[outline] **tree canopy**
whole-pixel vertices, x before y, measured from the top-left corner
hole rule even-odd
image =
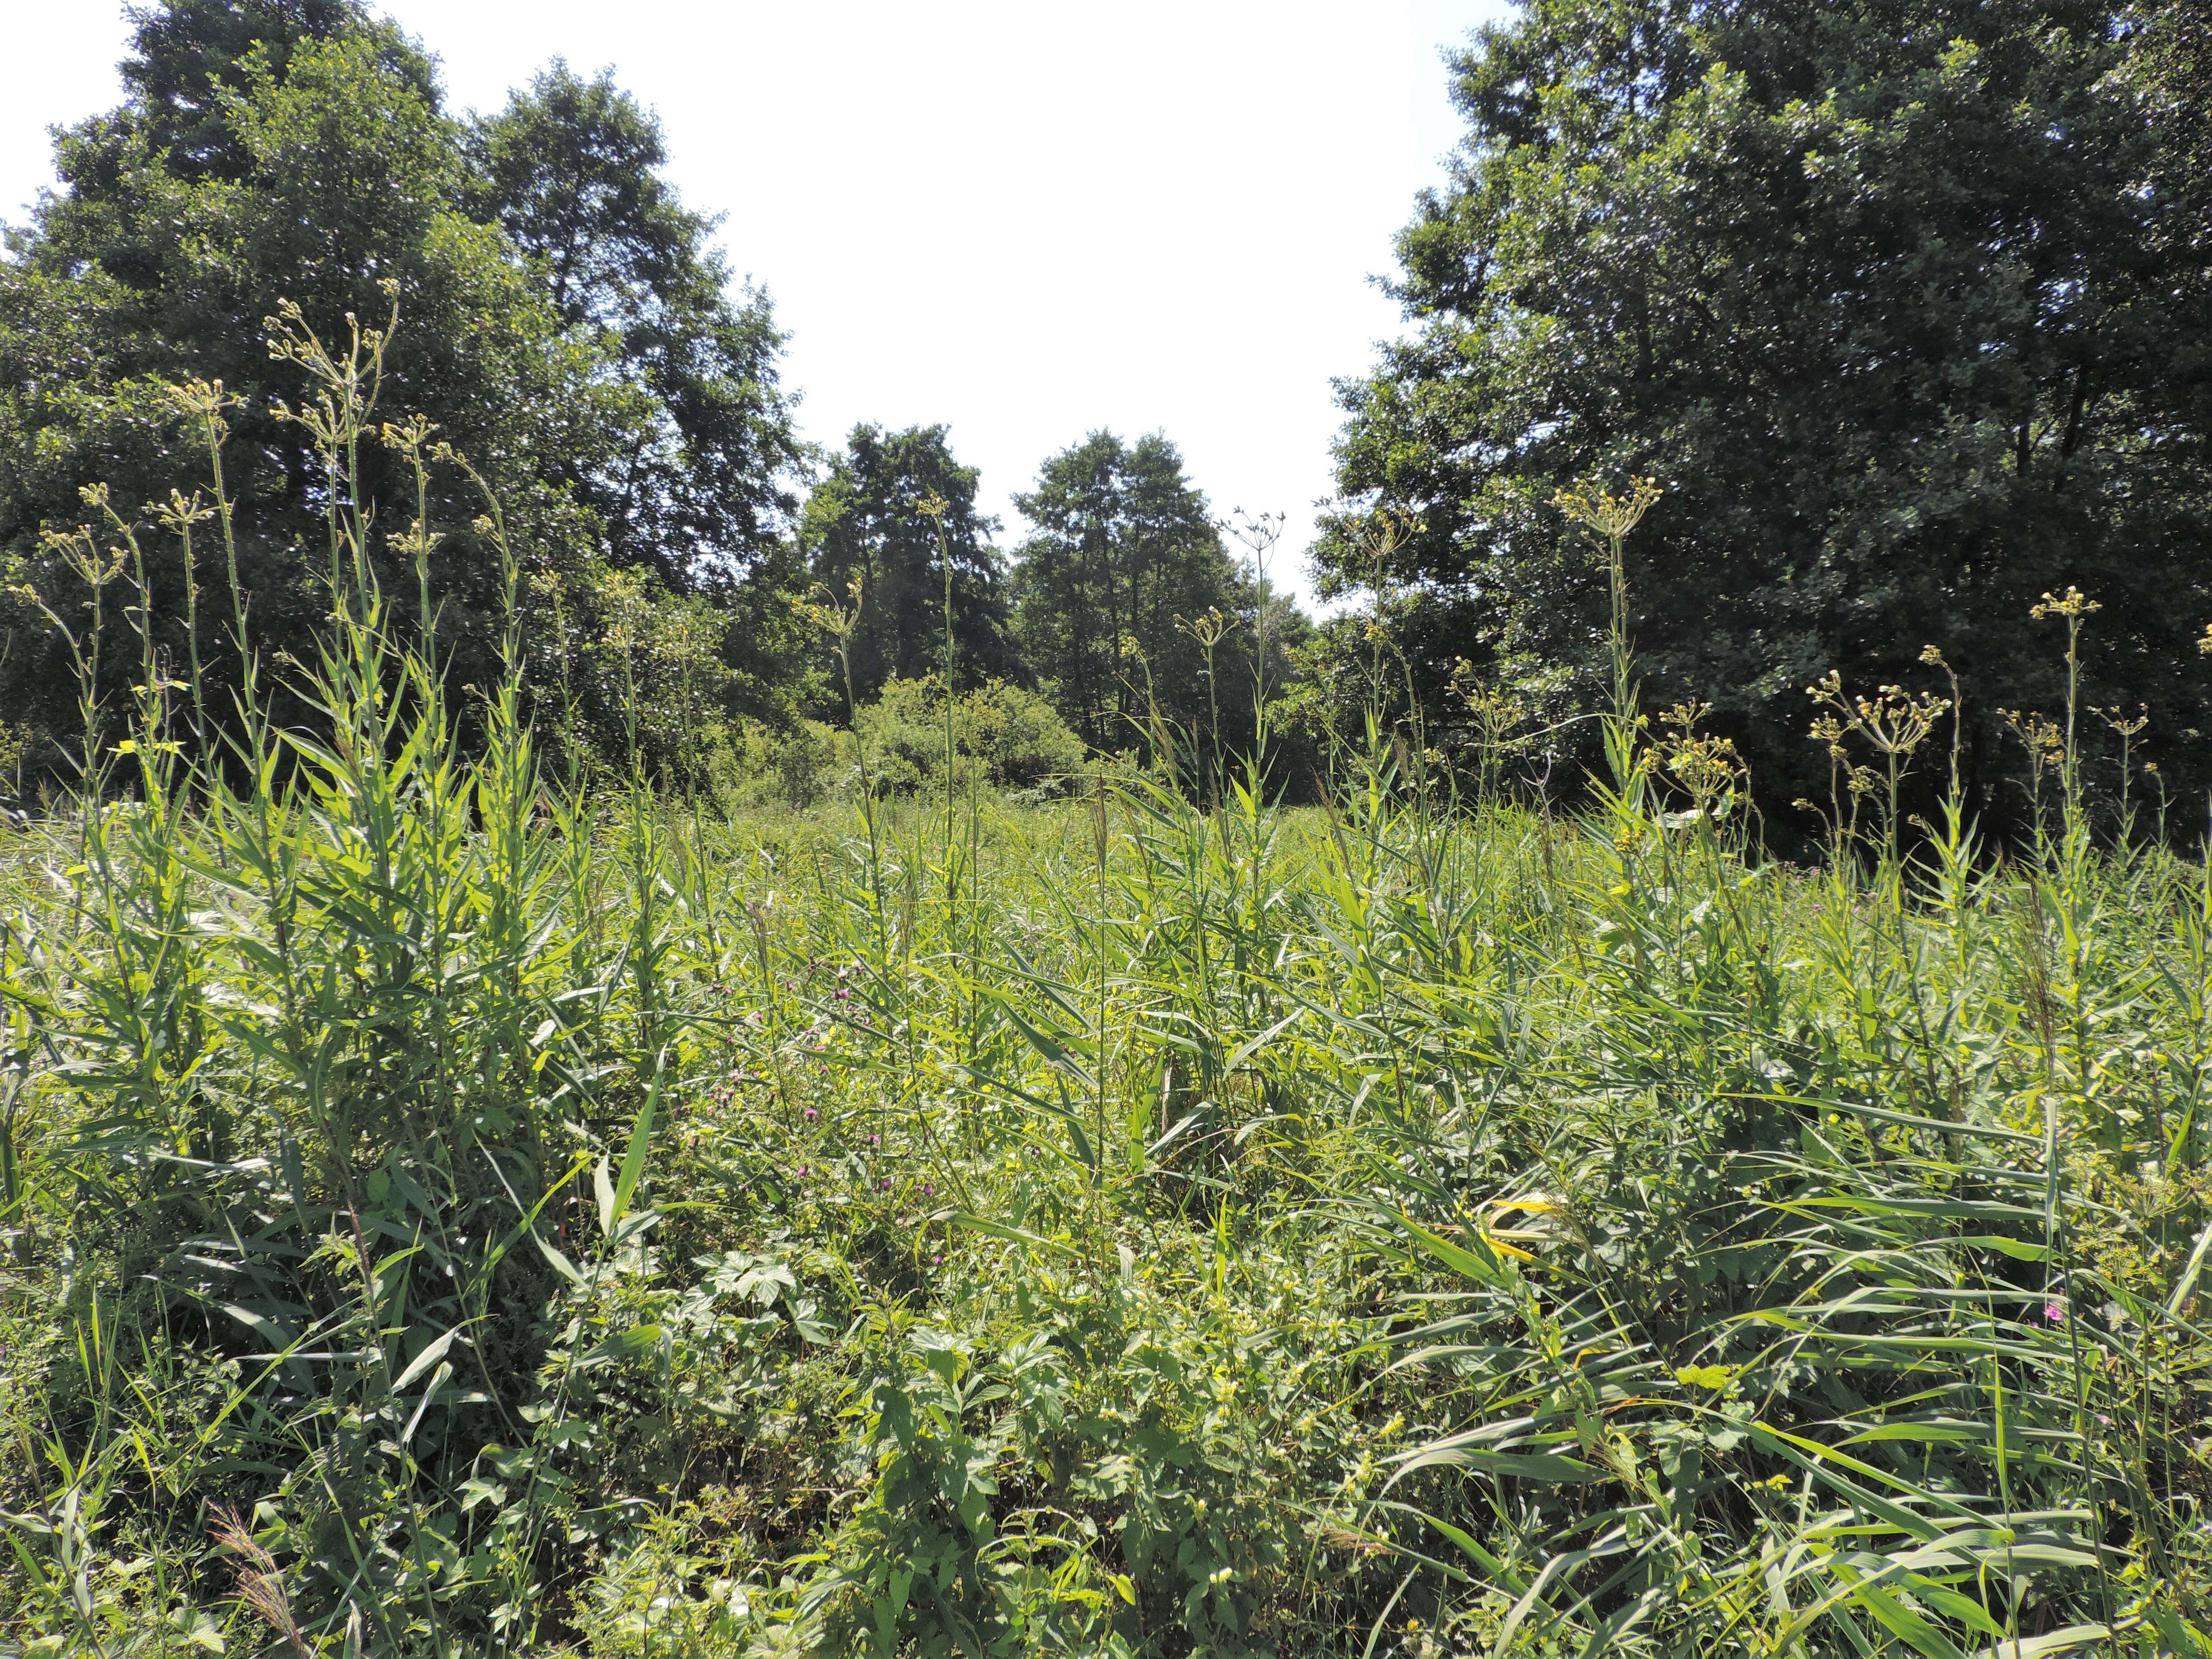
[[[811,576],[837,605],[848,605],[852,583],[860,584],[860,618],[849,646],[854,696],[867,701],[891,678],[915,679],[945,669],[946,582],[949,560],[955,684],[965,687],[1018,674],[1008,640],[1005,577],[1001,559],[988,540],[996,523],[976,511],[977,471],[957,461],[942,424],[891,431],[866,423],[856,427],[807,500],[799,530]]]
[[[942,672],[948,574],[957,687],[1038,684],[1095,746],[1139,744],[1155,711],[1188,734],[1219,719],[1231,743],[1251,726],[1250,645],[1261,592],[1236,571],[1171,443],[1100,433],[1048,462],[1024,507],[1036,522],[1016,583],[943,426],[855,428],[842,453],[824,457],[800,442],[780,369],[785,340],[765,293],[735,277],[709,218],[679,199],[659,121],[605,73],[586,77],[558,60],[488,116],[451,114],[429,55],[361,0],[159,0],[135,12],[122,103],[58,135],[59,185],[7,239],[0,296],[0,722],[40,754],[34,770],[69,770],[81,726],[62,632],[94,599],[59,538],[91,522],[96,541],[140,526],[152,551],[127,614],[149,623],[172,674],[198,665],[195,705],[224,719],[244,665],[231,632],[270,665],[310,660],[329,623],[337,579],[324,519],[335,487],[300,420],[298,368],[269,349],[271,329],[370,343],[380,418],[422,422],[359,458],[372,563],[398,627],[429,637],[457,685],[483,684],[501,637],[505,588],[478,480],[502,506],[525,570],[529,688],[565,744],[703,760],[701,708],[785,728],[805,709],[844,719],[843,698],[800,602],[811,585],[863,596],[851,653],[859,697]],[[211,488],[201,427],[180,387],[218,405],[234,550],[201,538],[196,565],[176,535],[170,489]],[[1264,603],[1280,684],[1299,621],[1279,595]],[[104,694],[125,694],[135,651],[101,657]],[[434,459],[418,499],[409,447],[467,460]],[[122,518],[110,526],[82,492],[98,484]]]
[[[537,268],[567,340],[588,348],[602,371],[598,396],[620,413],[622,441],[568,458],[576,497],[598,513],[617,565],[647,564],[679,589],[725,586],[777,555],[795,500],[787,483],[799,461],[790,401],[780,388],[776,361],[784,341],[765,296],[751,291],[733,301],[728,263],[709,239],[717,222],[685,208],[659,172],[668,159],[659,124],[605,73],[587,82],[559,61],[468,135],[469,200],[480,216],[500,226]]]
[[[1226,732],[1233,713],[1249,727],[1251,712],[1249,622],[1257,596],[1230,561],[1203,495],[1186,479],[1181,453],[1157,433],[1129,443],[1101,430],[1046,460],[1034,489],[1014,499],[1036,529],[1021,550],[1015,574],[1016,635],[1024,655],[1067,721],[1095,748],[1118,750],[1139,741],[1155,708],[1180,730],[1210,720],[1218,693]],[[1233,624],[1213,652],[1219,687],[1209,687],[1204,634],[1212,612]]]
[[[428,106],[440,99],[429,58],[394,26],[367,12],[357,0],[170,0],[134,12],[133,53],[120,67],[130,100],[109,119],[117,125],[138,129],[152,151],[166,153],[167,169],[181,178],[243,179],[253,165],[228,114],[227,94],[235,89],[240,66],[258,48],[267,69],[280,80],[289,72],[295,49],[344,36],[368,44],[378,65],[397,83],[410,88]]]
[[[6,702],[39,730],[70,730],[70,690],[27,594],[70,615],[84,598],[42,537],[88,517],[78,490],[101,481],[126,514],[205,476],[168,388],[187,380],[220,381],[228,398],[228,486],[237,507],[238,570],[258,646],[304,656],[329,607],[318,471],[305,433],[279,407],[301,388],[264,344],[268,319],[287,301],[326,341],[402,317],[383,357],[382,407],[421,416],[483,472],[530,549],[542,626],[534,636],[585,716],[607,729],[612,684],[592,651],[618,623],[626,639],[684,637],[737,695],[769,698],[783,665],[758,659],[778,630],[684,624],[650,588],[609,587],[605,569],[635,564],[682,590],[795,580],[779,523],[798,451],[775,371],[781,340],[763,299],[729,301],[706,221],[683,210],[657,178],[662,155],[652,124],[610,86],[554,73],[472,135],[446,114],[428,60],[410,41],[349,0],[173,0],[138,15],[124,105],[60,135],[61,180],[0,261],[0,552],[9,561],[19,645],[0,670]],[[498,562],[472,524],[484,505],[456,469],[436,470],[428,507],[440,640],[465,681],[495,633]],[[398,454],[365,457],[363,476],[385,539],[405,532],[417,505]],[[168,655],[182,663],[185,572],[179,564],[150,573]],[[574,198],[599,216],[578,234],[597,251],[587,270],[556,270],[563,203]],[[224,708],[225,658],[210,651],[210,707]],[[772,609],[753,593],[730,595],[736,611]],[[413,583],[391,582],[396,605],[411,606]]]
[[[1469,128],[1448,188],[1426,194],[1401,240],[1397,293],[1415,327],[1365,379],[1345,384],[1340,480],[1350,504],[1322,557],[1340,587],[1368,577],[1356,512],[1374,502],[1404,509],[1418,526],[1387,561],[1407,601],[1404,632],[1432,690],[1458,656],[1565,709],[1590,702],[1603,647],[1604,579],[1547,501],[1571,483],[1650,474],[1668,490],[1631,547],[1633,636],[1658,694],[1703,696],[1748,744],[1757,776],[1785,801],[1826,762],[1803,742],[1807,684],[1833,666],[1857,687],[1911,679],[1923,643],[1942,647],[1977,697],[1966,723],[1969,780],[1985,785],[2001,767],[1996,705],[2054,704],[2061,668],[2051,628],[2029,617],[2041,593],[2075,583],[2104,604],[2087,661],[2093,696],[2148,700],[2155,734],[2209,725],[2191,641],[2212,610],[2212,567],[2204,535],[2212,364],[2204,324],[2209,243],[2180,224],[2203,193],[2174,149],[2188,124],[2152,120],[2156,94],[2202,112],[2202,84],[2174,71],[2202,43],[2176,20],[2066,0],[1535,0],[1454,59],[1455,94]]]
[[[552,311],[494,230],[455,210],[459,155],[434,92],[386,31],[362,25],[297,35],[280,54],[257,40],[218,76],[186,48],[188,23],[232,21],[216,7],[149,16],[129,102],[61,136],[57,150],[64,190],[45,199],[0,272],[0,535],[15,575],[67,615],[84,599],[40,537],[88,517],[79,489],[105,482],[125,514],[205,475],[167,388],[191,378],[221,382],[231,398],[228,483],[237,507],[240,577],[261,641],[301,653],[329,605],[316,465],[306,433],[276,407],[301,390],[288,366],[270,362],[264,320],[289,300],[308,327],[342,343],[351,317],[373,328],[388,318],[391,282],[405,298],[407,324],[386,357],[386,404],[422,412],[447,441],[475,456],[530,522],[562,514],[518,459],[564,447],[565,363]],[[439,560],[457,631],[483,602],[490,561],[467,527],[481,507],[451,477],[431,516],[451,532]],[[53,725],[72,695],[46,653],[26,648],[9,660],[21,705]],[[180,624],[182,570],[159,571],[165,629]],[[402,489],[393,457],[369,456],[368,477],[381,496]]]

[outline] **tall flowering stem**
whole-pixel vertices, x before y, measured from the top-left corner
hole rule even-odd
[[[1637,688],[1634,683],[1632,652],[1628,635],[1628,597],[1625,563],[1625,540],[1664,492],[1650,477],[1632,477],[1621,495],[1595,485],[1557,493],[1552,503],[1570,519],[1587,527],[1598,539],[1609,580],[1611,605],[1609,644],[1613,680],[1612,712],[1607,725],[1607,758],[1618,788],[1626,793],[1634,775]]]

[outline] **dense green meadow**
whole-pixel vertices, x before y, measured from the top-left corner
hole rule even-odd
[[[144,526],[112,511],[72,542],[89,620],[53,616],[83,670],[83,776],[7,843],[0,1094],[0,1498],[5,1643],[36,1654],[1605,1655],[2200,1654],[2212,1626],[2212,1346],[2202,1316],[2212,1244],[2212,884],[2174,817],[2095,811],[2076,723],[2027,724],[2045,828],[2008,857],[1977,842],[1954,786],[1940,822],[1901,820],[1902,773],[1942,768],[1948,700],[1826,689],[1817,729],[1839,762],[1831,858],[1817,869],[1763,856],[1734,754],[1687,710],[1639,720],[1624,539],[1651,493],[1562,498],[1600,536],[1615,597],[1608,770],[1572,812],[1515,798],[1505,755],[1455,785],[1409,722],[1337,744],[1311,808],[1279,807],[1257,763],[1171,743],[1024,805],[944,765],[938,793],[860,788],[816,812],[744,811],[622,768],[542,758],[525,668],[525,566],[489,496],[477,525],[506,574],[501,678],[457,687],[441,669],[426,523],[386,538],[346,482],[364,444],[471,477],[417,428],[373,423],[373,337],[339,356],[277,319],[328,477],[331,616],[313,663],[241,650],[250,598],[215,577],[185,637],[235,653],[243,689],[225,736],[153,638],[147,562],[229,568],[220,402],[187,388],[209,443],[206,485]],[[2094,607],[2071,592],[2040,611],[2069,677],[2096,644]],[[429,638],[395,621],[371,557],[413,561]],[[141,651],[131,701],[101,700],[99,652]],[[307,718],[277,725],[265,689],[280,676]],[[842,654],[857,611],[815,607]]]

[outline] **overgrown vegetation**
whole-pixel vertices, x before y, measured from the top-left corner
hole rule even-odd
[[[33,787],[65,779],[76,715],[65,650],[43,612],[77,617],[76,577],[46,536],[76,522],[80,488],[101,482],[130,509],[164,497],[200,434],[167,387],[187,376],[220,386],[235,438],[227,454],[234,548],[256,649],[311,658],[327,602],[318,556],[324,468],[279,405],[295,388],[261,349],[254,323],[285,302],[327,335],[386,315],[385,282],[401,283],[408,316],[379,368],[434,436],[469,452],[506,507],[533,615],[523,708],[560,763],[642,758],[658,781],[685,788],[750,764],[757,750],[803,758],[822,724],[843,727],[891,681],[951,673],[963,694],[995,681],[1038,696],[1102,753],[1145,748],[1140,681],[1181,728],[1215,708],[1188,627],[1271,606],[1278,651],[1295,641],[1295,611],[1237,568],[1174,447],[1157,434],[1128,448],[1099,433],[1043,464],[1021,592],[944,427],[854,428],[837,454],[800,442],[781,374],[784,339],[765,294],[736,283],[708,220],[678,198],[658,121],[604,74],[587,81],[558,61],[491,115],[451,113],[430,54],[360,0],[163,0],[136,11],[123,104],[57,135],[58,191],[44,198],[0,258],[0,708]],[[441,653],[459,685],[496,678],[503,625],[501,551],[475,531],[473,495],[436,471],[419,502],[405,454],[374,444],[356,459],[371,512],[433,517],[441,527],[426,582],[380,540],[363,552],[413,631],[434,602]],[[863,581],[849,687],[805,614],[817,586],[841,595]],[[181,661],[191,601],[182,570],[156,569],[151,609],[161,649]],[[199,659],[204,714],[228,732],[241,659],[226,649]],[[298,717],[281,683],[263,684],[280,724]],[[124,696],[128,663],[110,654],[103,694]],[[660,706],[634,720],[638,689]]]
[[[1440,710],[1460,659],[1528,705],[1536,725],[1601,708],[1607,688],[1604,581],[1558,539],[1545,501],[1583,476],[1651,471],[1674,486],[1646,530],[1634,624],[1646,672],[1666,700],[1702,697],[1747,756],[1774,836],[1817,835],[1817,818],[1790,803],[1821,794],[1819,758],[1799,741],[1801,687],[1833,667],[1867,686],[1907,680],[1922,643],[1937,637],[1977,694],[1962,732],[1961,778],[1984,822],[2009,830],[2026,818],[2000,708],[2055,703],[2059,678],[2028,612],[2041,593],[2076,584],[2106,600],[2105,649],[2089,666],[2092,701],[2150,716],[2147,752],[2193,800],[2212,786],[2197,731],[2212,729],[2212,704],[2188,647],[2212,594],[2204,524],[2212,487],[2212,137],[2205,0],[1530,0],[1483,27],[1452,59],[1453,94],[1468,125],[1446,186],[1422,197],[1398,246],[1407,335],[1347,382],[1338,478],[1352,511],[1319,550],[1328,581],[1356,592],[1376,574],[1356,527],[1375,500],[1407,510],[1414,522],[1386,568],[1423,695]],[[1340,662],[1363,655],[1356,623],[1340,623]],[[1595,747],[1562,741],[1562,755],[1594,762]]]
[[[39,606],[78,617],[78,585],[42,538],[77,521],[82,486],[105,483],[127,514],[167,497],[201,434],[167,389],[188,376],[222,386],[235,436],[226,453],[234,555],[257,647],[311,659],[327,607],[319,493],[328,481],[304,429],[276,409],[298,389],[262,347],[257,322],[287,301],[325,334],[385,319],[388,281],[406,291],[406,323],[381,365],[397,398],[480,466],[531,551],[529,605],[559,620],[533,634],[535,684],[563,687],[547,740],[600,754],[623,752],[627,656],[653,665],[652,689],[687,682],[715,713],[781,715],[805,648],[785,592],[805,580],[786,534],[800,450],[777,370],[782,337],[763,298],[731,288],[705,217],[684,210],[662,179],[659,127],[629,97],[557,66],[498,114],[464,122],[446,110],[429,54],[354,0],[176,0],[137,12],[123,105],[57,135],[58,190],[8,240],[0,274],[0,708],[31,726],[33,776],[62,777],[76,720],[69,662]],[[372,501],[398,517],[428,506],[441,528],[429,580],[456,684],[495,678],[502,625],[501,551],[474,531],[474,496],[440,471],[420,504],[405,454],[373,444],[356,459]],[[198,661],[207,719],[228,730],[240,664],[234,653],[208,650]],[[156,573],[154,625],[173,660],[185,660],[184,572]],[[663,771],[697,769],[693,720],[647,723],[647,757]],[[422,626],[410,558],[367,550],[411,629]]]
[[[522,708],[524,564],[487,496],[476,532],[502,553],[501,675],[465,706],[375,577],[378,551],[422,569],[435,527],[418,521],[380,550],[355,488],[327,491],[331,618],[313,663],[243,662],[236,735],[199,750],[191,688],[167,672],[143,596],[187,531],[227,558],[234,511],[211,469],[202,505],[143,533],[117,514],[56,552],[86,582],[81,789],[9,849],[0,1158],[8,1248],[0,1355],[6,1638],[39,1654],[1444,1655],[2198,1654],[2212,1645],[2212,1348],[2201,1315],[2212,1238],[2212,877],[2140,834],[2092,843],[2073,702],[2039,741],[2050,820],[2027,857],[1986,857],[1958,802],[1917,841],[1898,836],[1901,773],[1938,762],[1948,702],[1819,688],[1838,782],[1832,860],[1815,872],[1758,857],[1734,750],[1685,708],[1647,726],[1622,624],[1595,811],[1451,797],[1410,722],[1335,753],[1321,806],[1285,813],[1232,757],[1157,738],[1182,773],[1097,770],[1072,804],[1010,806],[963,767],[959,708],[940,696],[941,762],[910,796],[886,798],[863,744],[850,806],[712,817],[702,799],[544,767]],[[374,432],[372,335],[333,351],[279,318],[309,441],[339,479]],[[1623,589],[1646,490],[1566,497]],[[2090,601],[2067,592],[2043,616],[2069,681],[2097,639]],[[101,700],[100,653],[140,652],[131,700]],[[313,723],[272,724],[261,688],[283,675]],[[467,483],[466,458],[416,442],[407,461]],[[859,605],[814,612],[847,661]]]

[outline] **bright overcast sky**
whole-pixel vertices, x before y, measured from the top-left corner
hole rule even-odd
[[[808,438],[834,445],[854,422],[948,423],[956,454],[981,469],[985,504],[1020,534],[1008,495],[1028,487],[1042,459],[1097,428],[1168,434],[1216,508],[1289,513],[1288,551],[1305,547],[1316,501],[1331,491],[1332,377],[1361,371],[1400,319],[1369,279],[1392,268],[1390,240],[1459,136],[1438,50],[1504,9],[1500,0],[1132,0],[1105,7],[1050,0],[385,0],[385,9],[438,57],[453,108],[490,108],[556,55],[586,73],[606,66],[665,123],[675,182],[693,207],[720,214],[732,266],[767,289],[791,337],[785,368]],[[0,0],[0,36],[9,46],[0,103],[0,218],[17,223],[51,173],[47,129],[114,104],[127,27],[114,0]]]

